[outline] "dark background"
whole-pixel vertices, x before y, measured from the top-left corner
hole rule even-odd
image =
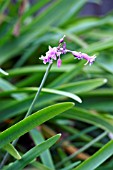
[[[92,16],[96,15],[97,16],[101,16],[111,11],[112,9],[113,11],[113,0],[89,0],[89,2],[84,6],[83,10],[80,11],[80,16]],[[29,0],[30,3],[33,4],[37,3],[39,1],[35,0]],[[55,1],[59,1],[57,0],[52,0]],[[65,0],[64,1],[64,6],[65,4]],[[12,0],[15,1],[17,0]],[[93,2],[95,3],[92,3]]]
[[[99,4],[93,3],[89,3],[94,1],[92,0],[84,6],[83,10],[81,10],[80,15],[83,16],[93,16],[94,15],[99,16],[103,16],[103,15],[108,13],[113,10],[113,0],[97,0],[97,2],[101,2]]]

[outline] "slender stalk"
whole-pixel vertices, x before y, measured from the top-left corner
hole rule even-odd
[[[28,110],[24,118],[28,117],[32,112],[35,104],[36,104],[38,98],[40,94],[42,88],[46,80],[50,69],[52,65],[50,62],[47,68],[43,78],[37,92]],[[9,155],[10,154],[6,153],[0,165],[0,170],[2,168],[7,161],[9,157]],[[13,141],[12,144],[15,146],[18,141],[18,139],[17,139]]]
[[[50,69],[52,65],[50,62],[47,68],[41,83],[37,92],[30,106],[26,115],[25,114],[25,118],[29,116],[31,114],[35,104],[36,103],[42,88],[46,80]]]

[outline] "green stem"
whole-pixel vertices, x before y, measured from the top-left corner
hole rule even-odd
[[[50,69],[52,65],[50,62],[47,68],[43,78],[37,92],[28,110],[24,118],[28,117],[32,112],[35,104],[36,104],[38,98],[40,94],[42,88],[46,80]],[[0,165],[0,170],[2,168],[7,161],[9,156],[9,155],[10,154],[6,153]],[[12,144],[15,146],[18,141],[18,139],[17,139],[13,141]]]
[[[30,106],[26,115],[25,114],[25,118],[29,116],[31,114],[35,104],[36,103],[42,88],[46,80],[50,69],[52,64],[50,62],[47,68],[41,83],[37,92]]]

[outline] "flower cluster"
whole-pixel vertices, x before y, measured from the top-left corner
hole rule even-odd
[[[78,59],[84,59],[88,61],[84,64],[87,65],[89,62],[89,65],[92,65],[96,58],[96,56],[95,55],[91,56],[88,56],[87,54],[79,52],[73,51],[72,52],[73,56]]]
[[[85,66],[87,64],[92,65],[95,60],[96,56],[95,55],[93,56],[88,56],[87,54],[75,51],[72,51],[68,49],[66,49],[66,42],[64,42],[65,35],[64,34],[63,39],[62,37],[59,41],[59,43],[58,47],[53,47],[53,48],[49,46],[49,50],[50,51],[46,52],[46,56],[44,56],[42,55],[39,59],[43,60],[44,65],[45,64],[47,63],[51,63],[54,61],[52,60],[57,60],[57,66],[60,67],[62,63],[61,56],[63,54],[70,53],[76,58],[80,60],[80,59],[84,59],[88,61],[86,62]]]

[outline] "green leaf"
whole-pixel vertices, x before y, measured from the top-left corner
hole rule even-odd
[[[0,67],[0,73],[5,74],[3,75],[8,75],[8,73],[2,69]]]
[[[60,142],[59,143],[54,146],[54,147],[58,148],[57,151],[60,158],[60,160],[62,160],[66,158],[67,156],[64,150],[62,149],[64,148],[58,147],[58,144],[60,144]],[[64,165],[65,168],[66,166],[66,168],[73,163],[69,160],[70,161],[66,161]],[[62,145],[60,145],[60,146],[61,146]]]
[[[8,143],[21,136],[29,131],[35,127],[41,124],[57,115],[71,108],[74,104],[70,102],[64,102],[66,103],[61,103],[53,105],[38,111],[38,112],[35,113],[29,116],[23,120],[7,129],[1,133],[0,134],[0,148],[4,146]]]
[[[111,96],[110,98],[109,95],[106,97],[107,96],[103,97],[105,96],[101,97],[98,96],[97,98],[96,96],[90,97],[87,96],[87,98],[84,98],[84,101],[83,106],[85,109],[89,109],[96,110],[102,112],[102,111],[105,112],[112,112],[113,110],[113,104],[112,100],[113,102],[113,97]],[[100,104],[97,104],[98,103]]]
[[[92,53],[104,50],[111,48],[113,45],[113,37],[108,38],[110,39],[106,39],[104,42],[103,40],[95,43],[93,43],[86,48],[84,49],[79,49],[79,50],[84,52],[87,53]]]
[[[80,149],[69,156],[61,161],[62,162],[57,163],[56,167],[58,167],[65,163],[67,161],[75,157],[79,154],[83,152],[92,146],[98,141],[100,140],[107,135],[108,132],[104,131],[106,132],[104,132],[92,140],[81,148]]]
[[[81,0],[72,1],[74,0],[70,1],[70,3],[67,2],[68,5],[67,10],[65,6],[65,9],[62,11],[64,11],[61,18],[60,16],[57,20],[58,21],[55,21],[54,25],[55,23],[55,27],[56,25],[59,26],[60,24],[60,26],[64,24],[70,20],[71,17],[72,19],[73,14],[75,16],[85,4],[87,1],[88,0],[83,0],[79,1]],[[66,4],[64,5],[66,6]],[[67,12],[68,11],[70,12]]]
[[[25,25],[25,24],[22,25],[21,32],[20,36],[18,38],[10,39],[10,41],[7,41],[1,48],[0,46],[1,62],[2,64],[8,60],[17,56],[15,55],[19,53],[23,50],[37,37],[37,38],[42,34],[46,32],[47,32],[48,28],[55,23],[56,25],[59,21],[59,17],[61,20],[61,16],[65,16],[63,15],[67,14],[67,11],[71,11],[75,12],[71,9],[74,7],[78,7],[74,4],[76,4],[76,2],[72,0],[70,0],[70,3],[68,3],[68,0],[65,0],[65,7],[63,11],[62,9],[64,6],[64,1],[62,0],[58,0],[60,1],[55,1],[50,4],[50,6],[40,13],[37,17],[33,18],[32,22],[29,22],[31,23]],[[81,5],[82,6],[80,2],[78,0],[78,4],[80,4],[77,9],[79,9]],[[87,0],[82,0],[83,2]],[[68,21],[68,19],[71,15],[67,18]],[[15,47],[19,46],[18,47],[18,48]],[[5,49],[5,50],[2,49],[6,48]],[[62,21],[63,23],[63,20]]]
[[[9,144],[6,145],[2,148],[5,150],[11,155],[15,158],[17,159],[21,159],[21,157],[19,153],[14,147],[13,145],[9,143]]]
[[[5,8],[6,9],[10,2],[10,0],[6,0],[8,1],[3,1],[1,2],[2,4],[0,8],[0,13],[4,12]]]
[[[110,19],[111,21],[111,17],[109,16],[107,17],[101,17],[101,19],[95,17],[91,17],[81,18],[82,19],[78,18],[80,19],[74,21],[71,25],[68,26],[67,31],[73,33],[77,33],[75,34],[81,33],[87,31],[87,33],[89,29],[90,30],[93,28],[101,26],[106,24],[109,23]]]
[[[30,164],[32,165],[38,169],[39,170],[53,170],[44,165],[39,162],[35,161]]]
[[[13,90],[17,88],[9,82],[1,78],[0,79],[0,89],[1,89],[5,91],[8,90],[6,91],[10,90],[8,91]],[[15,99],[20,100],[24,99],[26,96],[24,93],[22,94],[12,94],[12,95]]]
[[[48,149],[44,151],[40,156],[41,159],[43,164],[47,166],[49,168],[53,169],[54,170],[55,169],[54,166],[51,154],[49,150]],[[37,145],[45,141],[45,140],[42,134],[40,134],[42,133],[37,130],[39,129],[34,129],[30,131],[30,134],[35,144]]]
[[[111,156],[113,155],[113,140],[112,140],[109,142],[98,151],[88,159],[81,164],[76,168],[72,169],[75,170],[85,170],[85,169],[89,170],[93,170],[95,169],[100,165]]]
[[[34,147],[24,154],[20,160],[18,160],[11,164],[7,167],[6,166],[5,170],[9,170],[16,169],[21,170],[32,161],[37,157],[44,151],[50,147],[59,139],[61,135],[59,134],[56,135],[50,138],[44,142],[43,142],[40,144]]]
[[[90,96],[94,97],[95,96],[99,97],[99,96],[103,97],[108,96],[113,96],[113,88],[101,88],[103,89],[98,89],[91,91],[87,93],[85,93],[85,92],[81,94],[84,96]]]
[[[98,60],[97,61],[99,66],[105,70],[106,71],[112,74],[113,74],[113,59],[111,54],[111,56],[109,55],[108,59],[106,56],[108,55],[102,56],[104,55],[100,56],[101,57],[97,58]]]
[[[19,68],[12,69],[8,71],[9,75],[9,78],[11,76],[24,75],[34,73],[41,72],[45,72],[45,71],[47,67],[48,66],[42,65],[33,65],[35,66],[30,66],[22,67],[21,69]],[[71,69],[75,67],[75,65],[74,64],[62,65],[62,67],[60,69],[56,67],[56,65],[55,63],[52,67],[50,72],[67,72],[71,70]],[[68,66],[68,70],[67,68]],[[2,74],[1,76],[3,76]]]
[[[106,83],[107,81],[107,79],[99,78],[101,79],[93,79],[89,80],[79,81],[75,83],[71,83],[62,85],[59,87],[58,88],[59,90],[63,90],[66,91],[64,90],[71,92],[77,93],[78,94],[82,94],[83,92],[87,92],[96,88]]]
[[[36,12],[42,7],[45,5],[47,5],[50,0],[45,0],[47,1],[41,1],[37,3],[36,3],[33,5],[32,6],[30,5],[29,9],[24,13],[23,14],[21,18],[21,20],[24,20],[31,15],[32,15]]]
[[[94,89],[102,85],[106,82],[106,79],[102,79],[102,78],[100,79],[93,79],[84,81],[80,81],[75,83],[71,83],[60,86],[59,90],[69,91],[69,92],[81,94],[81,96],[83,92],[86,92]],[[7,105],[9,106],[5,106],[4,110],[3,108],[2,110],[1,117],[0,121],[6,120],[5,119],[21,113],[23,113],[23,111],[26,111],[28,107],[32,100],[32,99],[31,95],[29,98],[25,99],[22,101],[13,103],[9,105],[8,103]],[[53,101],[58,100],[64,98],[61,96],[53,95],[51,96],[47,94],[44,94],[44,96],[42,96],[39,103],[38,102],[38,107],[40,106],[44,106],[42,105],[50,103]],[[47,99],[49,98],[51,97],[51,101]],[[2,96],[2,93],[1,94]]]
[[[73,163],[70,165],[64,168],[60,169],[61,170],[71,170],[71,169],[79,164],[80,164],[81,161],[76,161],[78,162]]]
[[[62,117],[63,115],[63,119],[65,116],[65,118],[78,120],[89,123],[93,124],[101,128],[109,131],[113,133],[113,126],[108,120],[104,118],[105,117],[98,114],[94,114],[87,110],[79,108],[76,107],[75,109],[75,107],[72,109],[69,110],[71,111],[67,111],[60,116]]]
[[[43,92],[55,94],[61,95],[71,98],[80,103],[82,103],[82,100],[76,95],[72,93],[59,90],[50,89],[44,88],[43,87],[42,92]],[[22,88],[17,90],[7,91],[0,93],[0,96],[2,96],[13,93],[22,92],[35,92],[39,89],[37,88],[33,87],[35,88]]]

